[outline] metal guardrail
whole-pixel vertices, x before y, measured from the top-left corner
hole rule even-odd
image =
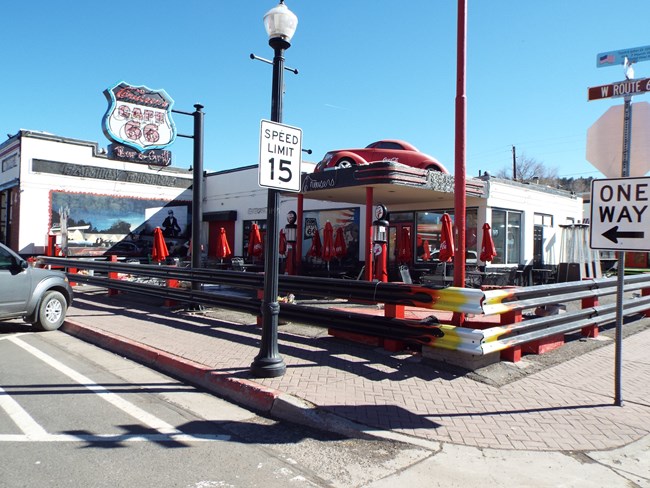
[[[575,300],[597,296],[604,296],[616,293],[617,277],[612,277],[554,284],[499,290],[492,290],[484,292],[486,297],[483,306],[483,310],[486,315],[500,314],[512,311],[516,311],[554,303]],[[625,276],[624,281],[626,291],[633,291],[650,287],[650,273],[645,275]]]
[[[356,301],[402,305],[472,314],[483,314],[482,303],[485,297],[484,292],[478,289],[456,288],[451,287],[439,289],[400,283],[389,283],[282,275],[279,279],[279,288],[280,292],[315,297],[338,297]],[[49,257],[40,257],[39,261],[46,265],[89,270],[98,272],[150,277],[222,285],[238,288],[262,290],[264,282],[264,273],[257,273],[223,270],[197,269],[168,266],[146,265]],[[78,274],[69,274],[72,280],[79,281]],[[118,289],[117,285],[109,287]]]
[[[481,346],[481,354],[488,354],[492,352],[501,351],[547,337],[575,332],[591,325],[601,325],[614,321],[616,314],[616,304],[608,304],[580,310],[579,312],[568,314],[563,314],[530,320],[513,325],[509,330],[500,334],[498,330],[486,329]],[[623,315],[627,317],[644,312],[650,309],[650,296],[626,301]]]
[[[291,320],[313,325],[326,326],[334,329],[420,344],[433,344],[441,334],[438,325],[386,317],[369,316],[365,314],[339,311],[322,308],[316,309],[310,306],[280,303],[280,318],[287,320]],[[188,289],[163,287],[144,283],[139,283],[93,276],[70,274],[77,283],[82,283],[186,303],[214,306],[254,314],[261,314],[261,300],[256,298],[238,297]]]
[[[505,350],[540,339],[573,332],[588,326],[605,324],[615,319],[615,304],[586,307],[578,311],[531,319],[481,330],[455,326],[339,311],[321,308],[315,313],[314,307],[280,303],[280,318],[321,326],[326,325],[333,329],[408,342],[479,356]],[[475,289],[456,288],[434,289],[416,285],[292,276],[279,276],[279,288],[284,292],[319,297],[337,297],[360,301],[415,306],[433,309],[485,315],[515,312],[544,305],[561,303],[608,295],[616,293],[616,277],[502,290],[483,291]],[[46,257],[40,259],[44,264],[68,268],[85,269],[108,273],[118,273],[221,285],[237,288],[260,290],[263,286],[263,274],[232,271],[115,263]],[[72,281],[185,302],[215,306],[258,314],[262,308],[260,299],[157,286],[74,273],[67,273]],[[624,301],[624,315],[629,316],[650,310],[650,296]],[[650,274],[625,277],[625,292],[650,289]]]
[[[445,325],[441,327],[445,335],[436,341],[433,347],[458,351],[477,356],[503,351],[535,341],[575,332],[590,326],[600,326],[612,322],[616,315],[616,303],[588,307],[572,312],[531,319],[481,330],[458,327],[453,331],[448,331]],[[490,292],[486,292],[486,313],[502,313],[523,310],[544,305],[570,302],[587,298],[595,298],[616,293],[616,278],[599,279]],[[623,313],[626,317],[650,311],[650,295],[623,300]],[[625,293],[650,288],[650,274],[625,277]],[[510,302],[500,302],[506,299]]]

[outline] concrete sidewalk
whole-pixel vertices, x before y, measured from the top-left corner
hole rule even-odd
[[[543,451],[599,451],[619,448],[636,442],[647,450],[650,427],[650,329],[623,340],[623,407],[613,406],[614,378],[614,343],[499,387],[476,381],[468,375],[447,372],[421,362],[418,354],[394,353],[329,337],[322,330],[311,328],[311,336],[294,333],[291,325],[281,325],[279,335],[280,351],[288,368],[283,378],[255,379],[249,373],[250,364],[259,351],[260,333],[253,316],[225,311],[217,318],[166,309],[148,299],[125,295],[108,297],[105,290],[81,286],[75,289],[75,300],[63,330],[123,355],[196,383],[237,402],[275,416],[343,433],[394,435],[414,443],[441,442],[480,448]]]

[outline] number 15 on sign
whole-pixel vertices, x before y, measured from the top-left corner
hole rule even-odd
[[[260,186],[278,190],[299,192],[301,188],[302,134],[301,129],[265,120],[261,120],[260,141],[259,182]]]

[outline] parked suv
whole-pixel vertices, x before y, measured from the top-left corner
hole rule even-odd
[[[41,330],[57,330],[64,321],[67,310],[73,299],[73,291],[64,272],[30,267],[28,263],[6,246],[0,243],[0,320],[21,318]]]

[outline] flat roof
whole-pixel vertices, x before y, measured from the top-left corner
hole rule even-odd
[[[373,200],[390,205],[414,203],[430,203],[439,200],[448,200],[454,193],[454,176],[445,173],[416,168],[392,162],[377,162],[371,164],[304,174],[302,180],[301,192],[306,199],[362,204],[366,204],[366,187],[373,187]],[[487,190],[484,180],[468,179],[466,183],[466,197],[487,198]]]

